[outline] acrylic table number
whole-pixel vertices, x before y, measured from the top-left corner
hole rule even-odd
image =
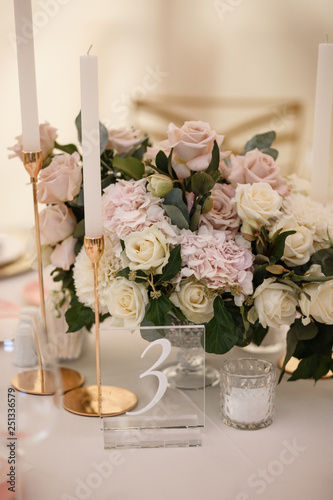
[[[144,327],[133,330],[121,328],[101,328],[100,335],[101,357],[101,384],[110,386],[119,385],[136,394],[138,399],[137,406],[125,414],[105,417],[102,406],[101,427],[104,434],[104,445],[105,449],[118,448],[190,447],[202,445],[201,432],[204,426],[204,405],[205,391],[204,370],[201,388],[186,390],[177,388],[169,383],[165,368],[175,363],[180,348],[178,342],[176,347],[167,338],[170,329],[184,329],[190,332],[191,326],[173,327]],[[204,326],[200,327],[204,337]]]

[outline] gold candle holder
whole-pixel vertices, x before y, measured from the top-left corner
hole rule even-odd
[[[100,356],[99,333],[99,308],[98,285],[98,265],[104,251],[104,236],[95,238],[84,237],[84,246],[87,254],[92,264],[94,273],[94,292],[95,314],[96,357],[96,385],[81,387],[68,392],[64,396],[63,401],[63,405],[65,409],[72,413],[85,416],[113,416],[122,414],[134,408],[137,403],[137,398],[135,394],[128,390],[122,388],[111,386],[102,386],[100,375]]]
[[[40,230],[37,195],[37,185],[38,175],[42,167],[42,150],[34,152],[22,152],[22,159],[24,166],[30,177],[30,181],[32,185],[33,195],[36,246],[37,252],[38,272],[41,314],[44,328],[47,336],[47,329],[45,303],[42,258],[40,235]],[[44,369],[43,364],[39,340],[35,331],[34,337],[36,348],[39,368],[21,372],[12,379],[12,384],[15,389],[22,392],[39,395],[49,395],[55,393],[56,389],[55,381],[53,375],[50,371]],[[62,388],[64,392],[68,391],[80,386],[84,383],[84,379],[83,375],[75,370],[67,368],[60,368],[60,372],[62,381]]]

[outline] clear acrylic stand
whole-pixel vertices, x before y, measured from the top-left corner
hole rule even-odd
[[[168,367],[179,364],[179,351],[188,348],[186,338],[195,327],[196,335],[200,334],[204,346],[204,327],[199,325],[188,325],[184,326],[160,327],[144,327],[134,330],[119,328],[101,327],[100,332],[101,386],[110,386],[118,386],[133,392],[137,397],[137,405],[131,410],[121,415],[103,416],[103,401],[101,409],[101,427],[104,434],[104,449],[125,448],[188,447],[202,445],[202,433],[205,417],[205,373],[204,366],[205,352],[203,346],[196,347],[196,356],[200,353],[204,363],[200,363],[200,372],[195,376],[198,381],[198,387],[187,389],[175,387],[174,381],[168,381]],[[174,346],[169,339],[171,330],[178,330],[178,334],[184,334],[184,345],[178,340]],[[190,365],[188,374],[189,380],[193,380],[192,370],[197,368]]]

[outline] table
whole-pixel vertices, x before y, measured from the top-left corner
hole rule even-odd
[[[99,418],[80,417],[59,408],[55,425],[46,439],[27,449],[21,460],[24,471],[25,500],[130,500],[134,499],[159,500],[181,499],[198,500],[205,498],[212,500],[315,500],[330,500],[333,496],[333,478],[331,470],[331,446],[333,442],[333,389],[332,380],[320,380],[316,385],[310,380],[287,382],[286,376],[277,388],[276,416],[272,426],[256,431],[242,431],[227,427],[221,421],[219,410],[219,387],[206,388],[206,420],[202,447],[188,448],[116,450],[104,450]],[[0,297],[22,303],[22,287],[34,277],[34,273],[29,273],[0,281]],[[85,373],[87,384],[95,382],[94,339],[89,335],[80,360],[66,364]],[[235,348],[225,356],[207,355],[207,362],[218,368],[225,357],[244,357],[245,353],[239,348]],[[281,353],[264,356],[276,363]]]

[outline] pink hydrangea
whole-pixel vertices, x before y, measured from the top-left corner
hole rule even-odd
[[[116,255],[119,256],[121,252],[120,240],[122,240],[134,231],[139,231],[154,224],[163,232],[168,243],[176,243],[176,228],[170,224],[170,219],[166,217],[163,208],[161,207],[162,199],[152,197],[151,193],[146,191],[146,179],[142,179],[138,181],[132,180],[127,181],[121,180],[114,184],[109,185],[105,190],[102,198],[103,216],[103,225],[106,233],[110,235],[113,240]]]
[[[197,234],[187,230],[182,230],[179,239],[181,246],[182,267],[181,272],[181,277],[188,277],[193,276],[198,280],[204,280],[209,288],[214,289],[222,289],[225,291],[235,290],[246,295],[253,293],[252,277],[253,278],[252,268],[254,257],[252,253],[248,248],[242,237],[237,240],[226,240],[225,233],[218,231],[210,231],[208,227],[202,226],[199,230]]]

